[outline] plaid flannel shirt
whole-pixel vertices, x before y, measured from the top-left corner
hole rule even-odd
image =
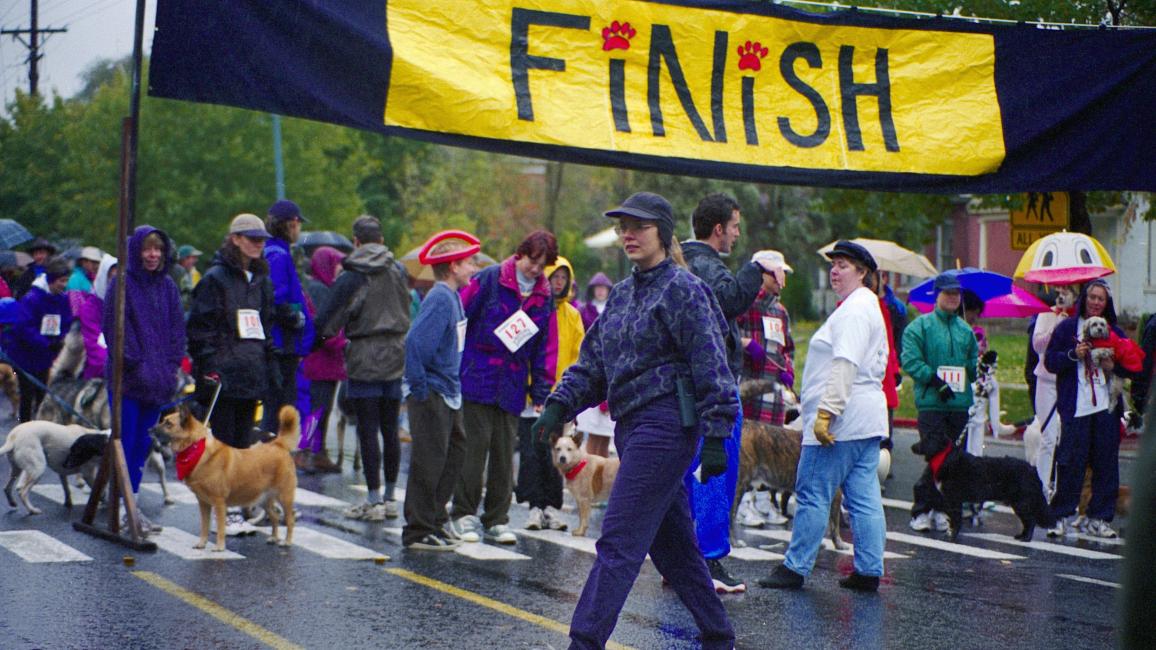
[[[795,346],[790,330],[790,315],[777,297],[760,290],[759,296],[748,310],[736,319],[741,337],[751,342],[743,346],[742,379],[769,379],[793,389],[794,374],[793,357]],[[776,392],[754,398],[742,404],[744,418],[757,420],[779,425],[784,424],[786,407],[781,395]],[[780,344],[774,341],[767,342],[766,332],[773,323],[765,324],[764,318],[778,320],[781,324],[784,343]]]

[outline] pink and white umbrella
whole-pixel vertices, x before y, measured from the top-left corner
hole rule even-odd
[[[1048,305],[1028,291],[1013,285],[1011,293],[991,299],[985,302],[984,310],[982,314],[982,318],[1026,318],[1049,310]],[[922,313],[927,313],[933,310],[935,304],[914,300],[910,302]]]

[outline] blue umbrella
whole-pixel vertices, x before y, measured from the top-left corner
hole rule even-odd
[[[1012,294],[1012,277],[972,267],[965,268],[945,271],[946,274],[955,275],[959,280],[962,287],[975,293],[981,300],[985,301]],[[936,303],[936,293],[934,289],[934,279],[930,279],[921,283],[912,289],[909,294],[908,302]]]
[[[0,219],[0,249],[9,249],[33,239],[32,235],[29,231],[16,221],[9,219]]]

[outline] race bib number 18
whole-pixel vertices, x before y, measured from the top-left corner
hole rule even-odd
[[[519,349],[537,333],[539,329],[525,312],[519,309],[493,331],[512,354]]]

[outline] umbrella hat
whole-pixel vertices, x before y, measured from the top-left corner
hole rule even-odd
[[[903,247],[892,241],[863,238],[857,238],[848,241],[861,245],[868,250],[877,263],[879,270],[909,275],[916,277],[933,277],[939,273],[926,257]],[[832,242],[820,249],[818,253],[824,256],[836,246],[837,242]]]
[[[405,267],[411,278],[420,281],[424,281],[435,282],[432,266],[422,264],[419,258],[421,250],[425,246],[423,245],[411,250],[401,257],[400,260]],[[483,268],[497,263],[493,258],[485,254],[479,252],[475,257],[479,268]]]
[[[11,219],[0,219],[0,248],[8,249],[24,243],[34,238],[31,233],[19,223]]]
[[[1116,272],[1116,267],[1108,252],[1096,239],[1081,233],[1060,232],[1051,234],[1034,241],[1025,252],[1015,270],[1014,276],[1028,281],[1054,285],[1065,285],[1090,281]]]
[[[1012,278],[1004,275],[972,267],[947,271],[944,273],[953,275],[958,279],[963,289],[971,290],[985,302],[1012,293]],[[936,292],[934,288],[934,280],[929,279],[913,288],[909,294],[909,301],[913,303],[923,303],[934,304],[936,300]]]

